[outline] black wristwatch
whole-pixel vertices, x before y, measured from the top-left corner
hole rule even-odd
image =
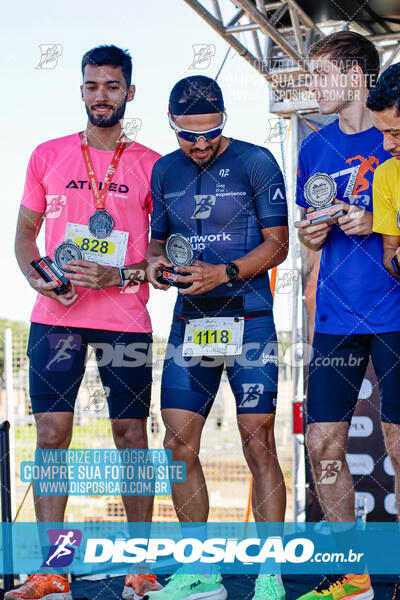
[[[230,282],[234,281],[238,278],[239,274],[239,269],[238,265],[232,262],[228,262],[230,263],[226,263],[226,273],[228,277]]]

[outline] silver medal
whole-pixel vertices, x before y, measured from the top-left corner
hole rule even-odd
[[[57,245],[54,252],[54,261],[61,270],[65,264],[71,260],[82,260],[84,257],[83,251],[81,249],[77,244],[71,241],[65,241]]]
[[[105,210],[97,210],[90,218],[88,223],[88,227],[91,234],[98,239],[102,239],[107,237],[112,232],[114,225],[114,221],[111,215]]]
[[[176,267],[181,267],[188,266],[192,263],[194,254],[192,246],[190,242],[187,238],[180,234],[173,234],[167,239],[166,246],[166,253],[168,258],[172,264]]]
[[[304,186],[304,197],[309,205],[316,209],[327,207],[331,205],[337,194],[337,188],[335,180],[327,174],[323,173],[316,173],[307,180]]]

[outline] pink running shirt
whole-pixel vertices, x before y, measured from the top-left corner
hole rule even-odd
[[[89,218],[95,211],[94,201],[81,151],[79,133],[42,143],[33,151],[28,167],[22,204],[29,209],[46,214],[45,225],[45,252],[40,248],[40,254],[53,258],[55,247],[64,240],[67,222],[87,225]],[[39,293],[31,315],[31,322],[54,325],[91,328],[125,332],[151,332],[151,322],[146,306],[149,295],[148,283],[123,291],[116,287],[94,290],[77,286],[78,299],[72,306],[66,307]],[[125,265],[139,263],[144,259],[149,237],[149,220],[152,210],[152,202],[150,190],[150,179],[153,166],[161,155],[135,141],[124,151],[114,176],[106,201],[106,209],[114,219],[114,230],[129,232]],[[89,147],[99,187],[101,186],[114,151],[106,151]]]

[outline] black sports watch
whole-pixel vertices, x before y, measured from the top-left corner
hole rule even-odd
[[[239,274],[239,268],[237,264],[232,262],[228,262],[227,264],[226,262],[226,273],[228,277],[230,282],[234,281],[238,278]]]

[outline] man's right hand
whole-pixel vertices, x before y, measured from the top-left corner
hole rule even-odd
[[[67,307],[73,304],[77,300],[78,296],[76,289],[74,284],[70,282],[68,289],[66,293],[61,295],[57,295],[53,290],[58,286],[57,282],[46,282],[41,278],[36,278],[31,276],[28,277],[28,281],[32,288],[41,294],[57,301],[61,304]]]
[[[300,221],[296,221],[293,225],[301,231],[299,233],[302,243],[309,248],[315,251],[320,250],[326,240],[331,227],[332,221],[328,221],[312,224],[305,218]],[[312,207],[305,212],[309,213],[313,211]],[[334,207],[332,207],[332,213],[335,213]]]
[[[160,270],[164,267],[172,268],[174,266],[169,261],[167,257],[163,256],[147,257],[148,264],[146,272],[147,274],[147,280],[157,289],[168,290],[171,286],[159,283],[156,278]]]
[[[33,289],[39,293],[52,299],[65,306],[70,306],[76,301],[78,296],[74,285],[71,282],[66,294],[58,295],[53,291],[57,286],[57,282],[45,282],[41,277],[37,277],[35,272],[31,265],[31,261],[37,259],[40,255],[36,243],[36,239],[39,232],[45,216],[43,212],[38,212],[21,205],[18,220],[15,247],[16,255],[20,269]]]

